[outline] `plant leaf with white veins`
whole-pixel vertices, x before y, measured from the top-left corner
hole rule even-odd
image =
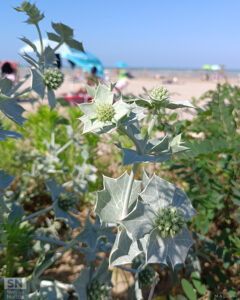
[[[126,230],[123,228],[119,228],[118,231],[115,242],[112,248],[109,259],[109,264],[112,266],[120,265],[125,264],[131,263],[134,258],[142,252],[141,242],[137,241],[133,242],[129,237],[127,234]]]
[[[140,201],[138,201],[137,204],[131,213],[128,214],[121,222],[124,226],[125,227],[130,238],[134,241],[135,241],[141,238],[146,234],[150,232],[151,232],[155,225],[154,221],[156,217],[156,216],[151,207],[147,204]]]
[[[164,102],[164,103],[163,107],[164,106],[169,109],[185,108],[195,108],[190,102],[186,100],[181,100],[183,101],[172,101]]]
[[[125,194],[126,188],[129,180],[129,176],[126,172],[119,177],[115,179],[108,177],[104,176],[103,181],[104,189],[98,192],[97,203],[95,208],[95,212],[99,215],[100,219],[108,223],[119,223],[122,214]],[[141,188],[140,181],[134,180],[133,186],[130,198],[129,207],[133,206],[136,201]]]
[[[143,155],[138,154],[135,150],[124,148],[122,148],[123,154],[123,166],[135,163],[148,162],[163,162],[171,158],[173,154],[169,153],[164,153],[156,155],[142,154]]]

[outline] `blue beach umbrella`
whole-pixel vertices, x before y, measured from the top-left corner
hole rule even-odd
[[[71,53],[61,54],[62,57],[67,59],[73,62],[77,66],[82,68],[86,71],[90,73],[91,73],[92,68],[95,67],[97,68],[97,73],[96,75],[102,78],[103,78],[103,66],[100,60],[95,56],[89,52],[87,51],[83,52],[72,48],[70,48]]]
[[[118,62],[114,65],[118,68],[126,68],[127,66],[127,64],[125,62],[121,61]]]

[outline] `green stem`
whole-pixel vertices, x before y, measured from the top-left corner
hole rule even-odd
[[[129,178],[128,184],[127,186],[125,195],[124,200],[122,215],[122,218],[125,218],[127,216],[128,212],[129,204],[132,188],[133,185],[136,172],[139,165],[139,163],[134,163]]]
[[[44,236],[38,236],[32,235],[32,238],[35,240],[44,241],[42,242],[54,244],[60,246],[65,246],[69,243],[63,242],[65,241],[57,240],[52,238],[48,238]],[[89,249],[85,247],[75,246],[73,246],[73,249],[76,250],[86,253],[89,252]]]
[[[155,288],[157,284],[159,281],[159,277],[160,276],[156,275],[152,285],[151,288],[150,293],[148,299],[148,300],[152,300],[154,293]]]
[[[54,205],[52,205],[48,207],[38,211],[29,215],[23,219],[22,218],[22,222],[29,220],[36,217],[41,214],[45,213],[51,210],[52,210],[53,206]]]
[[[129,203],[132,189],[137,169],[140,163],[134,163],[131,171],[124,199],[122,215],[122,219],[126,217],[128,213]],[[148,131],[145,136],[144,139],[143,145],[137,143],[135,138],[124,128],[124,126],[118,128],[119,130],[125,134],[132,140],[136,147],[137,152],[141,155],[144,154],[144,149],[146,145],[147,141],[154,126],[155,122],[157,118],[157,115],[155,114],[149,125]]]
[[[41,56],[43,56],[44,49],[43,46],[43,41],[41,32],[38,24],[36,23],[35,25],[37,29],[39,37],[41,49],[40,52]]]
[[[148,130],[146,134],[145,133],[144,142],[144,148],[146,144],[152,130],[154,126],[157,119],[157,115],[156,112],[153,118],[152,118],[148,127]]]
[[[68,142],[57,151],[56,150],[56,155],[58,155],[73,143],[73,140],[69,140]]]
[[[61,41],[53,50],[54,54],[55,53],[57,49],[58,49],[63,45],[64,41]]]
[[[81,235],[81,231],[73,240],[65,245],[60,251],[56,253],[35,273],[34,278],[39,278],[43,272],[47,269],[61,257],[64,253],[70,249],[76,244],[79,242],[79,236]]]

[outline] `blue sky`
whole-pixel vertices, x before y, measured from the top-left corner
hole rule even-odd
[[[84,0],[35,0],[36,5],[45,13],[46,18],[39,23],[44,33],[51,30],[51,21],[64,23],[74,28],[76,38],[83,42],[85,48],[100,58],[105,66],[113,66],[118,61],[126,61],[130,67],[191,68],[198,68],[205,64],[225,64],[227,69],[240,69],[240,0],[150,0],[146,1],[138,0]],[[12,7],[21,5],[21,1],[14,0],[8,1],[1,1],[0,20],[0,38],[1,42],[0,53],[0,60],[7,59],[18,60],[18,51],[24,44],[17,37],[25,36],[32,40],[39,38],[34,27],[23,22],[26,18],[25,14],[16,12]]]

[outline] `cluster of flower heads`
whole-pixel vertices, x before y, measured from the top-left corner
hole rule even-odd
[[[115,110],[113,106],[114,105],[112,105],[108,103],[99,103],[96,108],[96,115],[97,119],[101,122],[108,122],[112,121],[113,118],[115,114]]]
[[[157,226],[159,235],[163,238],[173,237],[181,233],[182,229],[185,227],[186,223],[184,216],[184,214],[176,207],[169,206],[161,209],[158,213],[155,222]]]
[[[95,299],[102,300],[108,300],[110,296],[110,291],[108,286],[96,280],[92,282],[88,288],[87,286],[87,299],[90,300],[97,300]]]
[[[64,76],[62,72],[55,68],[47,68],[49,69],[45,69],[43,76],[43,80],[45,87],[46,85],[49,90],[55,90],[60,87],[64,80]]]
[[[72,209],[76,206],[77,199],[75,195],[74,194],[69,192],[70,193],[61,193],[58,197],[58,205],[62,210],[67,211],[71,210]]]
[[[157,87],[153,88],[150,94],[150,97],[154,99],[154,100],[158,100],[161,101],[169,98],[170,96],[168,90],[162,86]]]

